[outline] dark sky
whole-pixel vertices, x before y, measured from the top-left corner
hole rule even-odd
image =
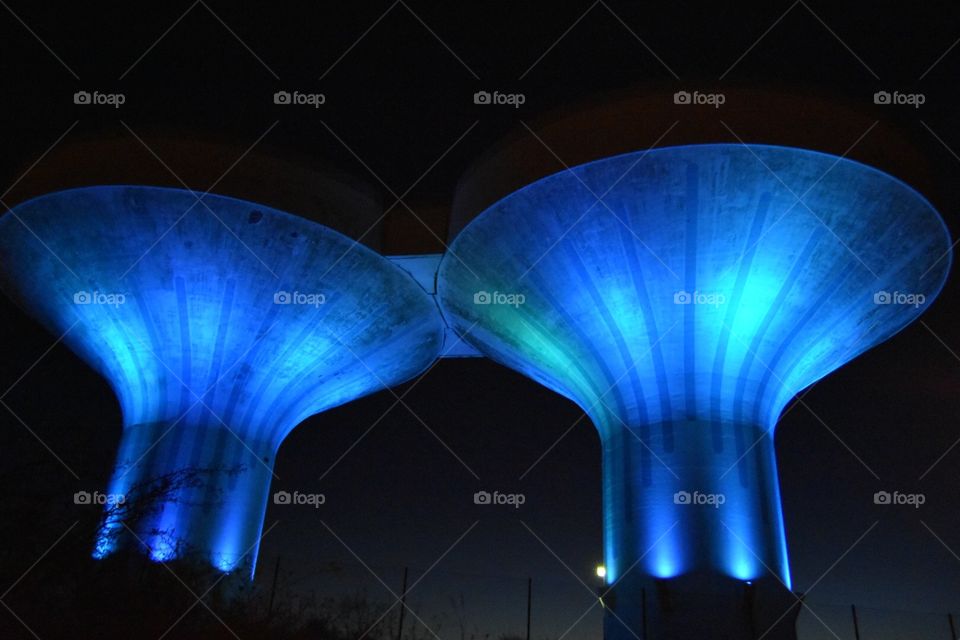
[[[937,165],[942,192],[933,200],[956,237],[960,199],[960,127],[956,81],[960,62],[960,10],[949,3],[769,3],[748,8],[731,3],[573,3],[493,2],[457,3],[252,3],[242,8],[213,0],[197,4],[148,52],[148,48],[192,6],[185,2],[145,8],[134,3],[57,6],[16,1],[0,11],[0,72],[4,88],[1,175],[9,184],[78,119],[69,137],[117,131],[120,118],[136,132],[164,128],[199,130],[249,145],[278,120],[262,144],[274,150],[323,159],[368,180],[372,176],[327,130],[333,129],[393,191],[404,192],[475,120],[480,122],[410,193],[409,203],[447,203],[459,176],[491,143],[539,114],[598,92],[649,83],[677,86],[721,75],[754,44],[725,81],[777,87],[815,87],[843,99],[868,101],[875,90],[893,87],[926,95],[923,107],[890,112]],[[489,361],[442,361],[395,408],[350,449],[395,400],[386,390],[313,418],[294,430],[279,452],[275,487],[325,493],[328,503],[320,510],[270,507],[266,526],[279,522],[262,543],[259,579],[269,579],[277,556],[290,583],[324,591],[364,583],[376,598],[389,597],[332,531],[396,591],[405,565],[415,579],[478,522],[411,594],[428,619],[442,608],[447,632],[457,625],[449,597],[462,592],[469,622],[491,633],[522,629],[527,575],[535,579],[535,635],[560,635],[593,601],[564,564],[589,584],[601,555],[599,441],[588,419],[581,420],[523,479],[519,479],[582,414],[572,403]],[[845,635],[849,624],[832,605],[919,611],[960,613],[960,444],[960,357],[957,284],[954,277],[923,320],[820,382],[781,421],[776,437],[794,588],[807,591],[817,612]],[[38,361],[54,340],[4,298],[0,300],[0,393],[35,365],[3,401],[71,467],[107,470],[119,435],[120,415],[108,385],[60,345]],[[36,458],[40,476],[67,472],[15,418],[0,406],[0,421],[9,441],[0,458]],[[322,110],[278,110],[271,93],[283,88],[322,91],[329,97]],[[123,91],[128,101],[120,110],[82,110],[70,102],[74,90]],[[490,487],[522,491],[528,500],[520,510],[475,507],[472,492]],[[471,103],[474,90],[523,91],[528,101],[521,109],[480,110]],[[919,510],[876,507],[871,498],[877,490],[923,492],[928,500]],[[567,638],[597,637],[599,618],[594,610]],[[679,82],[629,31],[633,30],[683,81]],[[96,488],[105,478],[88,475],[77,486]],[[890,614],[868,611],[875,628]]]

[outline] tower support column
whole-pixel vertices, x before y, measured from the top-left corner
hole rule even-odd
[[[772,435],[760,426],[734,422],[684,421],[632,427],[602,428],[605,549],[607,576],[605,639],[639,638],[645,627],[650,639],[707,637],[749,640],[777,625],[765,638],[793,638],[775,634],[780,627],[792,630],[795,618],[786,551]],[[645,621],[643,592],[647,594]]]
[[[125,427],[109,492],[114,504],[107,504],[94,554],[101,558],[123,547],[139,547],[157,562],[183,557],[198,557],[224,571],[243,570],[251,571],[255,565],[260,533],[268,499],[275,453],[273,444],[242,437],[219,423],[199,425],[188,416],[176,423],[162,422],[143,423]]]

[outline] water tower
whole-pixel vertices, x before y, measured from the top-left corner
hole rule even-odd
[[[887,173],[841,157],[790,147],[737,144],[709,144],[661,148],[617,155],[566,168],[528,184],[487,207],[458,232],[440,266],[437,288],[445,318],[482,353],[575,401],[591,419],[601,436],[606,578],[605,638],[792,638],[795,614],[772,435],[782,409],[796,393],[901,330],[928,307],[944,283],[950,264],[950,240],[940,216],[918,192]]]
[[[438,356],[444,327],[433,301],[408,273],[365,246],[318,223],[247,201],[179,189],[127,186],[97,186],[61,191],[27,200],[0,218],[0,282],[4,291],[105,378],[116,393],[123,415],[123,434],[109,493],[153,501],[131,521],[109,518],[94,551],[100,558],[125,545],[136,546],[157,561],[193,554],[226,571],[254,568],[277,449],[287,434],[307,417],[408,379],[425,369]],[[348,218],[356,211],[337,211]]]

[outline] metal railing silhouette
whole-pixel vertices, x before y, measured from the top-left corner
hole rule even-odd
[[[403,595],[404,571],[409,575],[403,638],[433,638],[433,632],[442,640],[510,640],[527,638],[527,607],[530,602],[531,639],[540,640],[600,640],[602,636],[602,610],[595,596],[601,582],[586,570],[576,577],[559,565],[556,571],[528,576],[517,573],[491,571],[482,573],[425,566],[368,563],[347,559],[280,562],[278,588],[284,592],[277,600],[293,601],[300,610],[309,610],[308,600],[360,595],[384,616],[378,623],[392,629],[384,637],[397,638],[398,599]],[[805,599],[797,624],[798,640],[959,640],[960,622],[956,613],[887,608]],[[275,563],[268,561],[261,566],[259,578],[267,584],[272,580]],[[763,630],[759,630],[757,640],[761,640]]]

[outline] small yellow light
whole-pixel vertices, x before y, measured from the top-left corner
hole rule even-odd
[[[599,564],[596,568],[596,573],[597,577],[601,578],[605,578],[606,576],[606,570],[605,566]]]

